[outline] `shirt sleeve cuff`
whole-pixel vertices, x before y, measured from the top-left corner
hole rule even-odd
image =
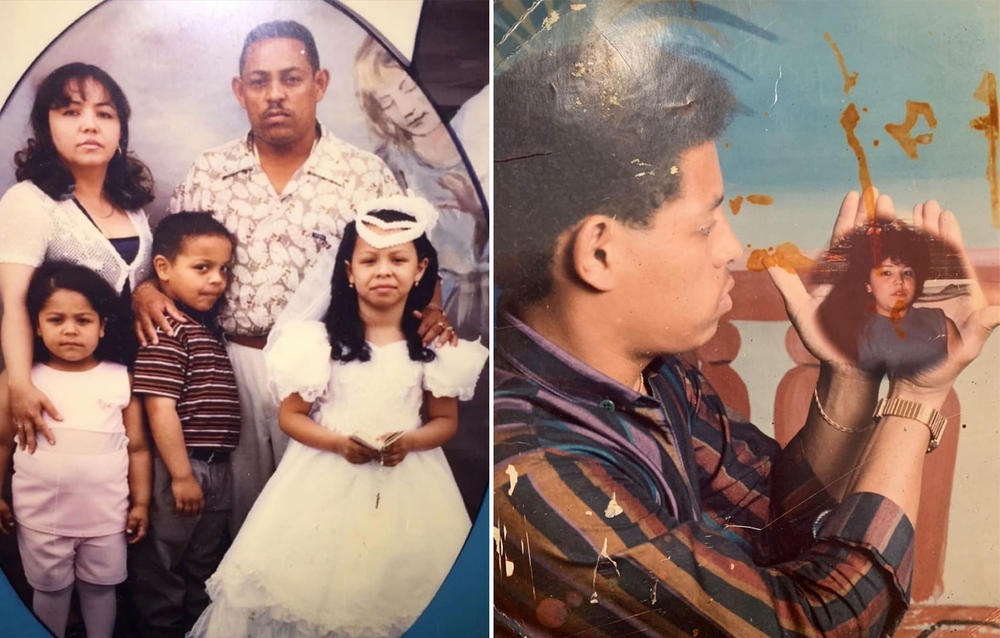
[[[816,536],[818,540],[835,541],[866,550],[881,569],[891,575],[899,602],[904,609],[909,604],[914,562],[914,528],[902,509],[894,502],[882,496],[872,493],[850,494],[843,502],[829,513],[821,523]]]

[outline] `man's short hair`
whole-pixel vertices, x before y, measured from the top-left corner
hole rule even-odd
[[[236,242],[233,236],[224,225],[215,219],[207,212],[182,211],[174,214],[168,215],[159,222],[153,234],[152,251],[153,255],[162,255],[172,262],[182,250],[185,239],[203,236],[213,236],[227,238],[235,251]]]
[[[253,28],[246,36],[239,59],[239,73],[242,73],[248,49],[255,43],[262,40],[277,38],[289,38],[298,40],[303,43],[307,57],[314,72],[320,69],[319,57],[314,38],[308,28],[297,22],[289,20],[283,21],[278,20],[261,24]]]
[[[538,301],[551,291],[554,248],[560,234],[591,214],[604,214],[632,224],[643,225],[660,205],[680,195],[682,176],[675,167],[684,151],[718,137],[729,121],[737,103],[724,78],[715,71],[639,36],[611,41],[592,28],[586,36],[559,46],[533,46],[519,52],[495,81],[495,219],[495,275],[505,305],[517,306]]]

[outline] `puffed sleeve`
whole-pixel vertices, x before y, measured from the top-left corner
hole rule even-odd
[[[45,206],[56,204],[30,183],[22,182],[10,188],[0,200],[0,237],[7,238],[0,242],[0,263],[20,264],[37,267],[44,261],[51,231],[51,218]]]
[[[478,341],[460,340],[457,346],[442,346],[435,350],[435,359],[424,366],[424,389],[439,397],[457,396],[460,400],[468,400],[472,398],[478,378],[490,352]]]
[[[285,324],[284,329],[279,337],[269,341],[264,350],[265,359],[271,385],[279,401],[296,392],[307,402],[314,401],[324,394],[329,381],[331,365],[331,350],[325,326],[321,321],[292,321]]]

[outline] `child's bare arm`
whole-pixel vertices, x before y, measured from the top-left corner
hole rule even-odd
[[[280,405],[278,419],[280,428],[292,438],[307,446],[340,454],[351,463],[367,463],[377,456],[372,450],[353,441],[350,437],[333,431],[323,427],[310,418],[311,403],[307,402],[297,393],[293,393],[284,399]]]
[[[13,449],[14,433],[13,422],[10,413],[10,406],[7,370],[0,374],[0,493],[2,491]],[[7,535],[14,525],[13,517],[9,505],[0,496],[0,530]]]
[[[436,397],[432,393],[424,391],[424,402],[430,420],[417,429],[408,431],[382,450],[382,464],[388,466],[394,466],[403,460],[408,452],[427,450],[439,447],[452,438],[457,431],[457,399],[453,397]],[[384,436],[390,437],[391,433]]]
[[[128,477],[131,504],[126,524],[126,535],[129,543],[136,543],[146,535],[151,487],[151,457],[142,422],[142,408],[139,398],[133,395],[132,399],[123,412],[123,417],[128,443],[129,464]]]
[[[144,403],[150,424],[150,428],[157,450],[171,477],[172,490],[177,511],[182,514],[200,514],[204,504],[204,497],[200,486],[194,476],[187,453],[180,420],[176,410],[176,399],[155,395],[145,395]]]

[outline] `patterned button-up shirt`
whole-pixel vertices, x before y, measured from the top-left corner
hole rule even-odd
[[[496,635],[541,636],[879,636],[897,625],[908,602],[913,559],[913,528],[897,504],[871,493],[853,494],[837,504],[818,482],[796,445],[783,452],[775,442],[750,424],[730,418],[716,393],[695,367],[673,356],[657,360],[645,371],[652,397],[622,386],[563,351],[508,314],[498,324],[495,384],[494,512]]]
[[[243,335],[261,335],[268,331],[298,285],[307,266],[312,263],[320,251],[335,249],[347,223],[353,219],[356,205],[373,198],[398,194],[400,190],[392,173],[379,157],[341,141],[323,127],[310,156],[278,195],[264,172],[256,155],[249,135],[202,154],[173,193],[169,211],[209,211],[237,237],[237,247],[226,306],[220,314],[220,324],[227,333]]]

